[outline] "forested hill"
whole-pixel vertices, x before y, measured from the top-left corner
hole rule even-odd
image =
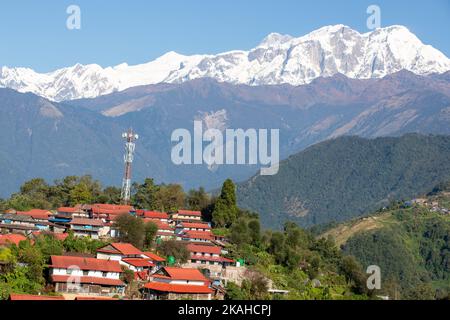
[[[320,236],[326,238],[332,237],[345,253],[355,256],[365,269],[371,264],[379,266],[381,271],[383,292],[394,298],[425,299],[446,299],[450,298],[450,182],[434,190],[432,194],[414,201],[409,201],[395,204],[371,216],[357,219],[338,225]]]
[[[417,195],[431,191],[439,183],[450,180],[450,136],[408,134],[401,137],[387,137],[372,139],[366,139],[358,137],[342,137],[317,144],[289,158],[281,163],[279,173],[273,176],[256,176],[238,186],[238,200],[241,207],[250,209],[260,213],[263,225],[273,227],[281,226],[284,221],[291,220],[303,226],[309,226],[337,221],[343,221],[372,212],[398,199],[409,199]]]

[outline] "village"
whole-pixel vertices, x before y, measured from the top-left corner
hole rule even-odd
[[[27,211],[8,210],[0,216],[0,247],[17,246],[23,241],[34,241],[42,235],[50,235],[63,242],[69,235],[103,240],[107,244],[97,249],[95,255],[68,252],[58,256],[52,254],[48,267],[48,282],[54,289],[54,295],[38,295],[10,294],[9,300],[101,300],[130,299],[126,296],[127,286],[123,279],[124,273],[131,271],[138,286],[139,295],[131,298],[141,300],[177,300],[181,299],[198,300],[223,300],[225,293],[225,286],[228,281],[239,283],[246,271],[243,260],[237,261],[227,258],[227,239],[222,236],[214,235],[210,224],[202,220],[201,211],[181,210],[169,213],[136,209],[130,205],[94,204],[59,208],[54,211],[35,209]],[[155,242],[176,241],[185,245],[190,255],[188,261],[180,264],[171,256],[165,257],[154,251],[142,251],[131,244],[118,241],[119,232],[114,223],[121,215],[129,215],[157,225]]]

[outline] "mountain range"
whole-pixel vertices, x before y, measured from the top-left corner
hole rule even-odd
[[[0,175],[4,181],[0,187],[0,196],[7,196],[28,179],[38,176],[49,180],[72,174],[91,174],[106,184],[120,185],[123,168],[123,142],[120,134],[131,126],[140,136],[136,149],[136,157],[133,167],[133,179],[141,180],[145,177],[154,177],[157,182],[178,182],[186,188],[202,186],[208,189],[216,189],[228,176],[240,182],[252,176],[259,167],[252,165],[224,165],[212,170],[205,165],[175,166],[171,160],[171,135],[174,129],[183,128],[193,130],[193,120],[202,120],[205,127],[244,129],[253,128],[280,129],[280,154],[282,159],[318,142],[344,135],[358,135],[363,137],[396,136],[411,132],[438,134],[450,134],[450,73],[419,76],[407,71],[402,71],[379,79],[356,80],[338,74],[332,77],[316,79],[309,84],[300,86],[283,85],[261,86],[236,85],[218,82],[209,78],[193,80],[179,84],[160,84],[136,87],[96,98],[56,103],[30,93],[22,93],[9,89],[0,89],[0,123],[5,134],[0,137]]]
[[[342,25],[322,28],[299,38],[270,33],[255,49],[212,55],[184,56],[171,52],[147,64],[135,66],[122,65],[111,68],[103,68],[97,65],[78,65],[46,74],[39,74],[30,69],[2,67],[0,73],[0,97],[0,124],[4,134],[0,136],[0,197],[7,197],[29,178],[42,177],[50,181],[64,176],[90,174],[107,185],[120,185],[123,171],[123,149],[122,132],[131,127],[139,134],[133,170],[133,181],[153,177],[157,182],[181,183],[186,189],[201,186],[213,191],[228,177],[240,182],[239,200],[241,205],[261,212],[264,225],[280,225],[286,218],[292,218],[305,226],[353,217],[373,209],[396,197],[408,196],[426,189],[439,178],[447,176],[442,158],[448,156],[431,138],[418,138],[406,146],[396,140],[365,140],[361,138],[396,137],[411,133],[450,135],[450,60],[437,50],[424,44],[404,27],[393,26],[362,34]],[[278,175],[273,177],[252,177],[259,168],[255,165],[224,165],[212,168],[205,165],[174,165],[171,160],[171,134],[175,129],[184,128],[192,132],[194,120],[201,120],[205,128],[232,129],[280,129],[280,159],[285,159]],[[410,163],[409,153],[420,155],[421,163],[411,173],[399,164]],[[389,170],[388,163],[396,163],[395,175],[377,180],[376,171]],[[393,158],[398,150],[394,146],[401,146],[400,158]],[[285,184],[283,192],[270,186]],[[372,172],[369,176],[360,173],[362,181],[355,177],[359,172]],[[362,191],[339,193],[353,189],[354,184]],[[268,203],[271,193],[278,198]],[[379,182],[387,188],[375,188]],[[421,170],[429,176],[416,175]],[[360,138],[339,138],[343,136],[356,136]],[[420,148],[421,143],[431,145]],[[333,155],[327,149],[337,151]],[[374,159],[366,159],[372,153]]]
[[[396,25],[378,29],[362,34],[344,25],[334,25],[321,28],[301,37],[295,37],[274,33],[270,34],[254,48],[247,50],[236,50],[214,55],[196,55],[188,56],[170,52],[148,63],[131,66],[125,63],[112,67],[104,68],[96,64],[84,65],[79,64],[47,73],[38,73],[28,68],[10,68],[5,66],[0,69],[0,86],[23,92],[31,92],[53,101],[64,101],[85,98],[92,98],[137,86],[161,83],[179,83],[200,78],[212,78],[220,82],[255,86],[289,84],[294,86],[306,84],[320,77],[328,77],[338,74],[354,79],[367,79],[380,78],[402,70],[407,70],[419,75],[426,75],[450,71],[450,60],[438,50],[423,43],[405,27]]]

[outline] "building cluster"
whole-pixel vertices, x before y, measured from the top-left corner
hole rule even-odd
[[[57,239],[62,241],[71,233],[75,236],[106,240],[108,244],[98,249],[95,256],[69,253],[62,256],[51,256],[49,267],[49,282],[53,285],[55,292],[62,294],[64,298],[92,299],[104,299],[121,298],[126,295],[127,285],[124,281],[124,272],[132,273],[139,286],[139,298],[155,300],[160,299],[197,299],[206,300],[223,298],[225,291],[224,287],[227,281],[239,282],[245,269],[239,262],[226,258],[226,238],[212,234],[210,225],[202,220],[201,212],[185,210],[169,213],[144,210],[136,210],[129,205],[93,204],[58,208],[55,212],[35,209],[26,212],[10,210],[0,215],[0,247],[19,243],[27,239],[34,239],[43,233],[53,234]],[[119,231],[115,227],[114,221],[122,214],[129,214],[140,218],[147,222],[153,222],[158,228],[155,241],[175,240],[184,243],[190,255],[187,263],[180,264],[160,256],[153,252],[144,252],[130,244],[118,242]],[[26,295],[10,295],[12,300],[26,300]],[[32,300],[40,297],[27,296]]]

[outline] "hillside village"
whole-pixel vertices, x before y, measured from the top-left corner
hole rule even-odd
[[[182,299],[200,299],[204,300],[223,299],[225,291],[224,284],[230,280],[239,282],[246,269],[241,262],[226,258],[227,238],[212,233],[210,224],[202,221],[201,211],[180,210],[170,213],[142,210],[138,210],[129,205],[93,204],[59,208],[54,211],[35,209],[28,211],[9,210],[0,216],[0,247],[17,246],[23,241],[28,240],[32,242],[45,235],[63,241],[69,236],[103,240],[107,244],[97,249],[95,255],[67,253],[59,256],[52,255],[48,267],[48,282],[54,289],[55,296],[37,296],[36,299],[98,299],[121,299],[126,297],[127,285],[123,280],[124,270],[130,270],[139,287],[139,295],[132,298],[151,300]],[[123,214],[138,217],[146,222],[151,221],[157,225],[156,242],[174,240],[184,243],[191,256],[186,263],[179,264],[171,257],[162,257],[156,252],[144,252],[129,243],[116,242],[119,231],[115,228],[114,221]],[[32,295],[10,294],[10,299],[32,299]]]

